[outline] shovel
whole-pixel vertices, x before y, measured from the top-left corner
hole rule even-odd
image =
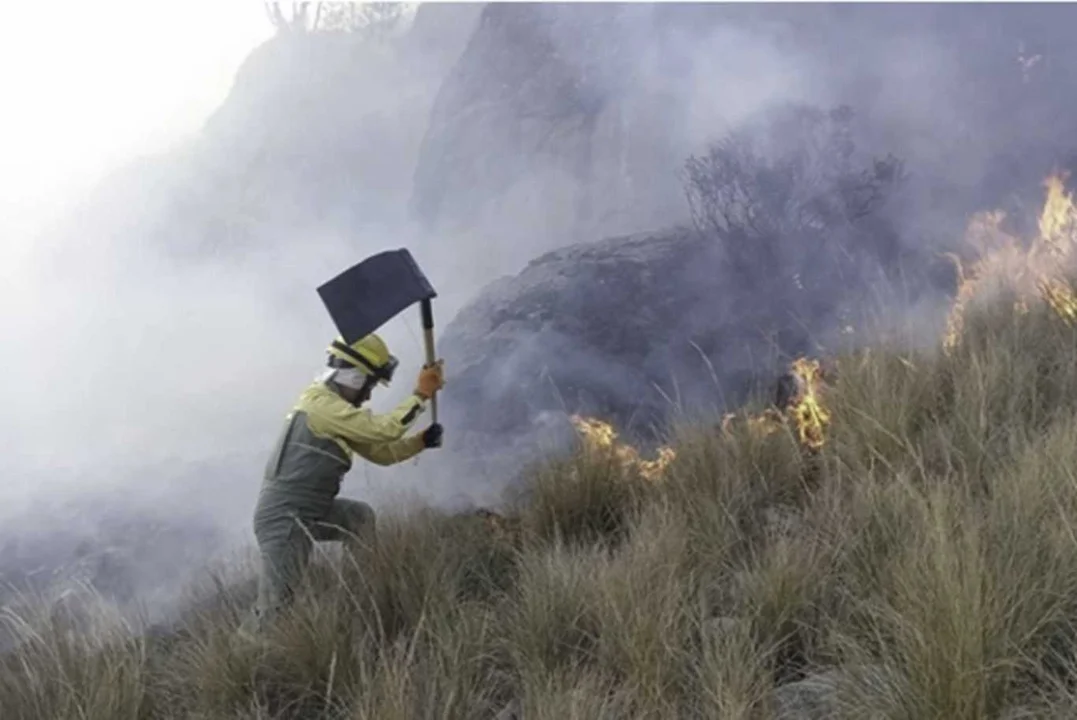
[[[406,308],[416,303],[420,303],[426,361],[431,366],[436,360],[434,345],[432,299],[438,295],[407,249],[398,249],[373,255],[346,270],[316,289],[332,320],[346,343],[351,344],[374,331]],[[437,404],[436,395],[431,401],[433,423],[437,423]]]

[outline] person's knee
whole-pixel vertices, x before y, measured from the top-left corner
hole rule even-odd
[[[373,508],[365,502],[350,500],[338,500],[338,507],[346,530],[351,533],[361,533],[372,529],[376,523],[376,514]]]
[[[345,516],[346,520],[346,539],[349,545],[353,545],[357,541],[361,544],[369,544],[373,542],[376,534],[376,514],[373,508],[365,502],[351,501],[347,504]]]
[[[364,527],[374,528],[376,524],[376,512],[370,505],[364,502],[357,502],[355,509],[355,521],[359,526]]]

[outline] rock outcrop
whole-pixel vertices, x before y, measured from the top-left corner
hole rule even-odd
[[[686,227],[577,245],[540,256],[517,275],[492,283],[446,327],[438,348],[450,369],[442,405],[446,424],[452,428],[451,449],[476,460],[483,471],[501,477],[519,470],[521,463],[574,436],[567,420],[570,414],[595,415],[614,423],[627,437],[647,443],[673,416],[712,412],[741,402],[758,386],[772,393],[775,363],[792,355],[817,351],[812,338],[824,337],[832,330],[833,318],[819,317],[799,328],[791,317],[778,315],[770,299],[730,277],[718,245]]]
[[[694,326],[701,325],[709,299],[718,297],[717,255],[715,248],[689,230],[644,234],[574,246],[536,258],[518,276],[494,282],[447,326],[440,346],[451,367],[445,407],[466,407],[467,426],[482,432],[514,432],[529,426],[539,412],[562,410],[615,417],[641,427],[664,413],[658,409],[669,402],[661,394],[675,395],[674,373],[692,365],[705,372],[701,356],[691,346]],[[692,353],[695,362],[683,362]]]
[[[429,227],[450,231],[468,228],[511,228],[518,243],[549,248],[601,236],[666,225],[683,214],[683,199],[666,160],[680,153],[661,146],[673,119],[661,85],[640,76],[640,56],[653,52],[642,31],[654,7],[646,5],[555,5],[530,3],[487,5],[473,38],[438,92],[416,169],[412,199],[412,212]]]

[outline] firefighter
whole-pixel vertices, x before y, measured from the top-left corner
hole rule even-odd
[[[398,363],[383,340],[373,333],[349,345],[339,337],[328,347],[328,368],[301,395],[289,415],[267,464],[254,516],[254,529],[260,553],[260,577],[254,620],[259,627],[289,604],[307,566],[314,541],[342,541],[348,549],[374,540],[375,512],[367,503],[337,497],[345,474],[351,468],[353,454],[382,466],[403,462],[428,449],[442,446],[442,427],[435,423],[419,434],[406,436],[437,391],[443,386],[442,361],[422,368],[413,393],[388,414],[376,415],[361,406],[369,400],[375,385],[389,386]]]

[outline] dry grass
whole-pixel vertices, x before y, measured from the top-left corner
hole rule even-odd
[[[1077,334],[1044,310],[1015,315],[1001,302],[967,317],[965,340],[951,355],[874,350],[843,357],[832,393],[833,426],[829,444],[809,465],[789,435],[721,437],[706,426],[677,428],[670,438],[678,454],[662,484],[648,483],[593,452],[555,461],[538,471],[521,504],[518,533],[496,534],[479,518],[451,518],[429,513],[382,521],[379,543],[353,566],[321,559],[296,610],[260,645],[240,640],[234,631],[251,599],[249,578],[223,584],[171,634],[137,639],[103,611],[77,622],[61,613],[7,609],[4,632],[22,643],[0,659],[0,706],[4,720],[178,718],[493,718],[509,706],[525,718],[929,718],[1074,717],[1077,705]]]

